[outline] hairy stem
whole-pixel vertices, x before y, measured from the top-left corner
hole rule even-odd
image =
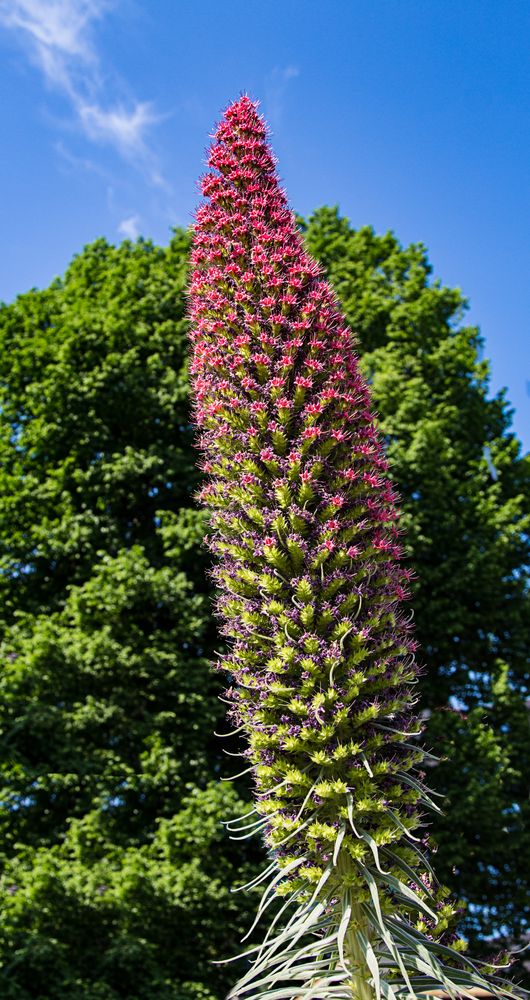
[[[357,904],[352,907],[351,919],[345,939],[345,958],[349,967],[353,970],[351,981],[352,1000],[374,1000],[375,993],[369,982],[370,974],[366,960],[365,951],[358,933],[363,935],[365,939],[369,937],[369,926],[361,911],[361,907]]]
[[[350,897],[351,889],[346,889],[342,899],[342,911],[343,917],[350,905],[351,911],[343,945],[344,961],[347,969],[351,969],[352,974],[348,984],[351,988],[352,1000],[374,1000],[375,993],[370,983],[371,974],[366,959],[365,941],[370,940],[371,934],[370,927],[359,903],[352,902]],[[350,858],[342,852],[339,855],[337,869],[344,886],[351,885],[352,863]]]

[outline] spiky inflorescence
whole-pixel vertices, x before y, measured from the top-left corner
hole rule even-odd
[[[270,866],[256,884],[267,881],[258,916],[280,895],[287,896],[261,946],[247,953],[254,963],[233,992],[241,997],[388,997],[441,987],[451,990],[486,984],[473,966],[440,940],[453,911],[437,889],[425,853],[425,837],[415,835],[424,808],[434,807],[417,768],[427,756],[417,745],[418,724],[411,712],[417,675],[409,617],[403,609],[410,572],[400,564],[396,501],[352,339],[328,284],[307,252],[278,181],[264,123],[251,99],[243,97],[228,108],[217,130],[202,185],[207,201],[197,210],[192,258],[191,305],[193,354],[191,366],[196,416],[208,480],[201,497],[211,513],[210,547],[217,558],[218,611],[231,648],[221,665],[234,680],[227,694],[231,719],[249,742],[243,753],[255,777],[255,815],[231,824],[236,835],[262,831],[270,853]]]

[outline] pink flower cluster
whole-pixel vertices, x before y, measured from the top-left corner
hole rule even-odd
[[[364,821],[368,830],[381,825],[382,803],[391,802],[410,828],[416,794],[396,783],[396,771],[414,765],[416,758],[379,725],[391,722],[394,729],[408,730],[415,644],[400,604],[407,596],[408,571],[401,566],[395,498],[352,340],[331,288],[306,250],[277,178],[264,124],[253,102],[245,96],[229,107],[217,130],[202,188],[207,200],[197,211],[192,255],[191,306],[193,352],[191,365],[196,415],[209,479],[201,495],[211,514],[210,546],[217,557],[218,609],[232,646],[222,665],[234,678],[228,693],[235,723],[246,725],[262,810],[276,808],[276,820],[264,831],[273,847],[284,833],[281,817],[303,800],[312,779],[285,780],[294,763],[314,778],[321,770],[310,762],[315,753],[325,756],[326,820],[335,825],[348,791],[365,800]],[[358,774],[362,754],[371,772],[370,793]],[[402,831],[394,825],[392,836],[402,838]],[[328,788],[339,779],[336,796]],[[309,802],[323,797],[315,790]]]
[[[198,210],[194,232],[190,296],[193,393],[207,480],[201,496],[210,513],[209,545],[216,557],[217,605],[229,649],[221,665],[232,677],[227,694],[231,717],[248,741],[242,754],[255,778],[256,821],[241,826],[262,831],[274,861],[256,883],[271,877],[266,893],[290,894],[286,904],[299,906],[282,936],[268,935],[232,996],[288,998],[302,993],[297,981],[316,981],[302,995],[350,997],[368,996],[414,995],[407,969],[425,991],[439,987],[458,992],[432,938],[446,929],[452,909],[436,891],[424,853],[425,836],[414,836],[424,807],[433,808],[418,767],[427,756],[413,740],[419,725],[411,713],[417,670],[409,617],[403,610],[410,573],[401,563],[396,500],[351,336],[330,286],[308,254],[278,181],[264,123],[251,99],[243,97],[228,108],[216,132],[202,189],[206,200]],[[460,969],[458,984],[486,985],[479,975]],[[311,926],[316,932],[309,952],[301,945]]]

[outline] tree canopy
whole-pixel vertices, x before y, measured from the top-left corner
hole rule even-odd
[[[482,358],[483,343],[478,329],[464,324],[466,301],[461,292],[432,280],[432,270],[424,245],[401,246],[394,234],[376,235],[370,226],[356,230],[333,208],[321,208],[304,225],[308,246],[325,266],[359,342],[364,370],[370,381],[394,477],[403,501],[405,540],[417,576],[412,599],[424,673],[419,685],[427,723],[426,744],[448,759],[428,775],[430,784],[445,795],[444,818],[432,820],[432,831],[439,844],[436,872],[455,892],[471,902],[462,926],[477,947],[476,935],[488,938],[497,934],[518,936],[529,929],[530,807],[528,776],[530,769],[529,713],[530,597],[528,585],[530,511],[530,455],[522,456],[519,442],[510,429],[511,410],[503,392],[489,397],[489,363]]]
[[[189,236],[177,230],[167,249],[143,241],[114,248],[100,239],[76,256],[63,278],[0,309],[0,637],[3,665],[0,704],[1,897],[0,982],[6,1000],[207,1000],[222,996],[234,970],[193,961],[197,952],[217,959],[233,953],[255,907],[229,889],[245,879],[262,852],[258,843],[228,841],[219,822],[242,810],[231,787],[217,781],[232,770],[213,731],[222,728],[221,684],[208,667],[220,642],[212,616],[208,564],[202,545],[204,521],[193,500],[200,481],[189,416],[185,306]],[[528,928],[530,851],[528,777],[530,766],[528,700],[530,464],[510,430],[510,408],[502,394],[491,399],[479,332],[465,325],[463,294],[435,282],[424,246],[402,247],[396,237],[354,228],[333,209],[323,208],[304,224],[309,250],[322,261],[357,335],[405,513],[406,543],[416,575],[413,603],[424,672],[419,684],[427,723],[426,746],[447,757],[427,778],[446,797],[444,819],[430,822],[439,847],[436,870],[455,892],[471,902],[462,928],[472,937],[519,936]]]
[[[44,291],[31,291],[0,311],[1,556],[0,621],[3,666],[0,703],[0,852],[2,859],[0,946],[0,989],[5,998],[143,998],[210,998],[221,991],[228,973],[194,958],[197,952],[214,959],[236,947],[247,922],[240,901],[229,893],[249,862],[224,834],[221,820],[242,809],[231,787],[217,783],[224,755],[212,732],[223,725],[218,683],[209,668],[215,642],[202,542],[203,518],[192,502],[198,479],[188,416],[185,299],[188,236],[180,231],[165,250],[142,241],[113,248],[100,239],[75,258],[63,278]]]

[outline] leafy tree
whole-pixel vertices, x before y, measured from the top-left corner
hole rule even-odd
[[[220,821],[242,808],[231,788],[217,783],[222,754],[213,735],[223,710],[208,662],[213,656],[214,635],[202,547],[203,519],[192,502],[198,479],[188,416],[185,303],[188,236],[178,231],[166,250],[142,241],[113,248],[100,239],[75,258],[64,277],[45,291],[32,291],[0,310],[0,422],[2,483],[0,505],[0,635],[3,666],[0,701],[0,846],[1,859],[0,991],[5,1000],[119,1000],[208,1000],[222,992],[229,973],[208,962],[235,947],[247,922],[243,904],[228,891],[252,864],[252,852],[228,841]]]
[[[511,413],[503,392],[489,398],[489,364],[481,358],[483,344],[478,329],[462,324],[466,303],[460,291],[433,281],[426,250],[420,243],[403,248],[392,233],[378,237],[370,226],[355,230],[334,208],[321,208],[302,226],[309,249],[324,265],[360,344],[364,371],[369,378],[395,481],[403,498],[405,538],[417,576],[412,601],[425,671],[420,683],[427,726],[425,744],[448,759],[429,773],[429,784],[445,794],[444,818],[432,819],[432,832],[440,846],[435,866],[442,880],[471,903],[462,925],[477,950],[477,936],[519,938],[530,925],[530,803],[528,777],[530,773],[529,704],[530,598],[528,583],[530,508],[530,455],[522,456],[519,443],[510,429]]]
[[[228,768],[212,735],[222,711],[208,666],[215,641],[204,574],[203,521],[192,501],[198,481],[188,414],[184,304],[187,236],[178,231],[167,250],[143,242],[114,249],[100,240],[75,259],[63,280],[0,309],[0,624],[3,669],[0,708],[1,889],[0,984],[7,1000],[118,1000],[189,1000],[222,995],[234,971],[192,961],[197,943],[214,958],[230,954],[249,919],[242,894],[227,894],[253,856],[245,845],[226,843],[217,820],[238,812],[230,794],[211,777]],[[528,693],[528,464],[509,429],[511,413],[503,397],[488,399],[488,373],[477,330],[462,325],[462,293],[434,284],[424,247],[402,248],[394,236],[354,229],[332,209],[321,209],[307,222],[306,241],[327,270],[359,339],[405,510],[407,539],[417,576],[413,603],[426,671],[421,682],[428,722],[426,744],[449,759],[429,773],[429,782],[446,793],[445,818],[431,827],[440,845],[435,865],[443,880],[478,906],[468,910],[464,927],[471,937],[507,931],[516,938],[528,925]]]

